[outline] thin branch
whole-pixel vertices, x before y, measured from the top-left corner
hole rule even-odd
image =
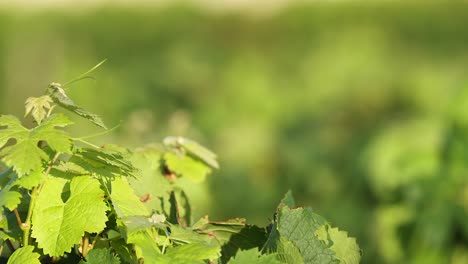
[[[19,215],[18,209],[16,208],[13,210],[16,217],[17,223],[18,221],[18,225],[22,230],[24,225]]]

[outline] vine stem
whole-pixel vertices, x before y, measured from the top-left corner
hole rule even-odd
[[[85,259],[87,257],[89,248],[88,249],[89,243],[89,233],[85,232],[85,234],[83,238],[82,239],[82,254]]]
[[[20,217],[19,214],[18,210],[16,207],[14,210],[14,213],[16,217],[18,224],[19,227],[22,228],[23,228],[23,222],[22,222]]]
[[[31,228],[31,220],[34,208],[35,208],[37,195],[39,194],[44,184],[45,180],[37,187],[34,187],[32,190],[30,202],[26,219],[24,223],[23,224],[23,232],[24,230],[23,237],[23,246],[27,246],[29,243],[29,239]],[[58,151],[54,156],[47,168],[44,174],[46,178],[49,174],[51,170],[53,165],[58,158],[60,154]]]

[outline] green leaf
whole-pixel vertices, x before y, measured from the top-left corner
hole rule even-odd
[[[330,249],[334,251],[336,256],[340,260],[340,264],[359,264],[361,258],[360,249],[356,242],[355,238],[348,237],[347,232],[341,231],[337,228],[329,228],[328,231],[329,238],[332,243]]]
[[[69,98],[60,84],[56,83],[49,84],[48,94],[52,100],[60,106],[86,119],[98,126],[107,129],[107,128],[100,117],[84,109],[77,105]]]
[[[3,207],[2,206],[7,208],[11,211],[15,209],[21,203],[21,199],[22,195],[18,191],[12,190],[10,189],[14,187],[16,179],[18,178],[15,177],[11,178],[7,185],[2,189],[0,191],[0,207]]]
[[[275,220],[271,226],[271,231],[267,241],[264,246],[264,252],[274,252],[278,253],[278,259],[286,263],[292,264],[309,263],[315,264],[338,263],[354,264],[359,262],[361,257],[360,250],[354,238],[349,238],[346,233],[330,227],[324,218],[314,213],[311,208],[297,208],[291,209],[290,207],[295,206],[294,199],[289,191],[281,201],[277,209]]]
[[[99,181],[88,176],[74,177],[71,181],[61,178],[51,177],[46,180],[37,198],[32,220],[32,237],[36,238],[39,247],[43,249],[44,253],[53,256],[61,256],[65,252],[69,252],[74,245],[79,243],[81,238],[85,232],[92,233],[99,233],[104,229],[107,218],[106,213],[107,207],[104,201],[104,192],[100,189],[100,185]]]
[[[148,230],[141,232],[137,232],[133,234],[127,238],[127,242],[135,245],[136,254],[138,258],[143,258],[145,264],[151,263],[155,263],[159,264],[158,260],[162,257],[161,252],[152,236]]]
[[[175,172],[179,176],[186,177],[190,179],[194,182],[203,182],[208,174],[211,172],[211,169],[206,165],[204,163],[194,159],[189,156],[185,155],[177,155],[170,152],[164,153],[164,159],[169,170]]]
[[[12,166],[17,173],[19,177],[27,174],[34,169],[41,167],[42,160],[48,160],[49,158],[45,151],[38,146],[39,141],[46,141],[50,148],[55,151],[63,153],[71,153],[72,142],[68,134],[61,130],[56,129],[56,127],[64,127],[72,123],[68,118],[61,114],[57,114],[51,116],[40,125],[30,130],[22,126],[16,117],[5,115],[0,117],[0,127],[7,127],[0,130],[0,147],[5,147],[0,151],[0,155],[7,166]],[[9,139],[16,139],[16,144],[5,146]]]
[[[187,152],[197,158],[201,160],[211,167],[218,169],[219,165],[217,161],[217,156],[213,152],[206,148],[202,146],[198,143],[192,140],[181,137],[166,137],[163,142],[167,146],[175,148],[183,148]]]
[[[169,222],[183,226],[187,226],[191,224],[191,207],[187,196],[184,191],[179,188],[175,188],[170,194],[170,198],[169,200],[171,207],[169,217]]]
[[[207,244],[201,243],[193,243],[189,244],[180,245],[175,247],[168,248],[166,254],[153,254],[144,258],[144,263],[154,264],[202,264],[206,263],[205,260],[217,259],[219,255],[219,246],[215,246]]]
[[[285,206],[292,208],[296,206],[294,196],[293,198],[292,193],[290,189],[285,195],[281,201],[278,207],[280,209]]]
[[[305,263],[315,263],[320,264],[335,263],[339,263],[339,260],[335,257],[335,253],[320,239],[316,237],[315,232],[327,223],[322,217],[314,213],[312,209],[308,208],[301,208],[291,209],[287,207],[283,207],[280,212],[278,218],[278,226],[277,226],[280,236],[286,238],[297,246],[303,257]]]
[[[221,260],[225,263],[233,256],[234,256],[239,249],[244,250],[254,248],[259,248],[263,246],[267,238],[267,234],[265,228],[260,228],[256,226],[246,224],[245,219],[232,219],[224,222],[207,222],[203,225],[197,227],[196,231],[200,233],[206,234],[215,239],[222,247]]]
[[[136,150],[130,158],[132,163],[137,169],[137,173],[136,177],[127,179],[138,196],[144,203],[148,210],[155,211],[169,215],[170,206],[169,195],[174,188],[174,184],[171,184],[162,173],[161,163],[162,151],[161,149],[154,146],[150,146]]]
[[[149,217],[141,215],[127,216],[126,216],[121,219],[123,223],[127,228],[127,232],[129,233],[133,233],[144,230],[151,227],[163,227],[167,226],[165,224],[166,218],[164,215],[154,214],[153,215]]]
[[[263,247],[265,252],[275,252],[280,251],[280,248],[285,248],[290,249],[289,241],[285,238],[280,238],[280,236],[277,228],[278,226],[278,217],[282,208],[285,207],[295,207],[295,201],[290,190],[289,190],[281,200],[279,204],[276,209],[273,223],[271,223],[270,228],[270,232],[267,239]],[[283,255],[279,257],[282,259],[290,258]],[[283,242],[287,244],[279,245]],[[288,263],[293,263],[289,262],[285,261]]]
[[[134,246],[130,244],[127,244],[127,243],[124,238],[120,237],[120,238],[110,240],[110,245],[113,250],[117,253],[124,263],[138,263],[138,262],[137,258],[134,252]]]
[[[303,264],[304,262],[302,255],[299,250],[293,242],[283,237],[280,237],[277,246],[276,252],[278,256],[278,259],[285,263],[294,264]]]
[[[119,218],[122,218],[130,216],[148,216],[150,213],[135,194],[133,190],[126,179],[122,177],[116,177],[111,183],[111,191],[110,196],[114,210]]]
[[[30,114],[31,114],[35,121],[39,124],[41,124],[42,120],[46,117],[49,111],[49,110],[54,107],[51,105],[52,101],[52,100],[49,96],[46,95],[39,97],[30,97],[26,100],[25,105],[25,117]]]
[[[13,212],[10,212],[6,210],[1,210],[4,211],[0,213],[0,239],[4,240],[17,241],[21,241],[23,233],[23,230],[21,230],[19,225],[18,224],[16,217]]]
[[[213,237],[209,237],[209,235],[207,234],[200,233],[192,229],[186,227],[182,227],[178,225],[170,225],[170,228],[171,232],[169,238],[173,241],[177,243],[203,243],[212,244],[210,243],[218,244],[218,242],[213,240]]]
[[[112,253],[111,249],[107,248],[99,248],[97,249],[93,249],[89,251],[85,261],[81,260],[79,264],[86,264],[84,263],[93,264],[120,264],[121,262],[119,257]]]
[[[283,263],[276,259],[276,254],[262,255],[259,252],[257,248],[252,248],[254,249],[240,251],[227,263],[230,264],[279,264]]]
[[[99,149],[84,148],[80,148],[75,151],[74,155],[70,158],[69,162],[73,163],[77,165],[86,171],[90,174],[95,174],[106,177],[112,178],[116,176],[133,176],[135,169],[131,163],[125,159],[121,153],[114,151]]]
[[[3,206],[7,208],[12,211],[13,210],[20,204],[22,195],[19,192],[15,191],[6,191],[2,190],[0,193],[0,206]]]
[[[176,243],[202,243],[212,245],[217,245],[221,247],[221,263],[226,263],[240,249],[260,248],[265,242],[266,238],[266,229],[246,224],[244,219],[233,219],[223,222],[210,222],[207,217],[203,217],[190,228],[186,228],[176,225],[171,225],[170,227],[171,233],[169,238]]]
[[[175,260],[198,260],[217,259],[219,255],[220,250],[219,246],[215,246],[202,243],[191,243],[189,244],[181,245],[176,247],[168,248],[165,256]]]
[[[9,258],[7,264],[26,264],[24,263],[31,264],[40,264],[39,258],[40,254],[33,252],[34,248],[33,246],[26,246],[16,250]]]
[[[44,177],[44,175],[42,171],[42,169],[35,169],[28,174],[23,176],[17,180],[16,179],[15,185],[20,186],[26,189],[30,190],[34,187],[38,186]]]

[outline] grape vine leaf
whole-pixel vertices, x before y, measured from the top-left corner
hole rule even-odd
[[[135,194],[133,190],[126,179],[122,177],[116,177],[111,183],[111,191],[110,196],[114,210],[115,210],[117,217],[122,218],[132,216],[148,216],[150,213]]]
[[[267,238],[267,234],[265,228],[261,228],[253,225],[247,225],[245,219],[240,218],[232,219],[222,222],[209,222],[207,216],[198,221],[194,226],[194,230],[200,234],[204,234],[213,239],[221,245],[221,262],[226,263],[231,257],[235,255],[238,250],[245,250],[255,248],[259,248],[263,246]]]
[[[331,228],[324,218],[313,212],[312,208],[290,208],[295,206],[294,199],[289,191],[281,201],[277,209],[275,216],[275,220],[271,225],[271,230],[267,241],[264,246],[264,252],[274,252],[278,253],[278,258],[284,262],[290,264],[307,263],[318,264],[339,263],[352,264],[359,263],[361,257],[359,248],[354,238],[349,238],[346,232],[342,232],[335,228]]]
[[[165,256],[170,259],[179,260],[195,260],[218,259],[220,250],[219,246],[215,246],[203,243],[192,243],[188,244],[181,245],[176,247],[168,248]]]
[[[44,96],[38,97],[30,97],[26,100],[25,105],[25,117],[30,114],[31,114],[35,121],[39,124],[41,124],[42,120],[46,117],[49,111],[53,108],[52,104],[52,100],[49,96],[45,95]]]
[[[124,217],[121,219],[123,223],[126,227],[127,229],[127,233],[130,234],[137,232],[146,230],[148,228],[154,227],[165,228],[167,227],[166,223],[166,219],[165,215],[159,214],[153,214],[153,215],[149,217],[141,215],[128,216]]]
[[[275,252],[280,250],[280,248],[291,248],[288,241],[285,237],[284,239],[280,237],[277,226],[278,226],[278,217],[280,212],[283,207],[291,207],[289,208],[295,207],[295,201],[290,190],[289,190],[281,200],[276,210],[274,217],[274,221],[269,226],[270,232],[266,241],[263,247],[265,252]],[[283,242],[287,243],[283,245],[280,244]],[[282,257],[285,255],[281,255],[281,259]],[[292,263],[291,261],[286,263]]]
[[[7,166],[12,166],[18,174],[18,178],[41,166],[43,160],[50,159],[45,151],[38,146],[39,141],[46,141],[50,148],[56,152],[67,153],[71,153],[72,142],[68,134],[63,131],[55,128],[58,127],[64,127],[72,123],[66,116],[59,114],[54,114],[38,126],[32,129],[28,129],[22,126],[16,117],[8,115],[4,115],[0,117],[0,127],[6,127],[0,130],[0,147],[4,148],[0,151],[0,155]],[[15,139],[17,144],[5,146],[9,139]]]
[[[149,230],[146,230],[141,232],[137,232],[133,234],[127,238],[127,242],[135,245],[134,249],[137,257],[144,259],[144,264],[150,264],[152,263],[159,264],[162,262],[158,262],[162,254],[159,248]]]
[[[11,211],[15,209],[20,204],[21,200],[22,194],[17,191],[13,190],[11,190],[14,186],[16,179],[16,177],[11,179],[10,180],[7,185],[4,186],[0,191],[0,207],[3,206],[7,208]]]
[[[28,174],[23,176],[20,178],[16,180],[15,185],[20,186],[26,189],[30,190],[34,187],[38,186],[44,177],[44,175],[41,168],[37,169],[35,169]]]
[[[79,148],[75,150],[74,155],[70,158],[69,162],[76,164],[84,170],[91,174],[95,174],[106,177],[113,178],[117,176],[133,176],[135,169],[131,163],[124,158],[122,154],[116,151],[112,151],[104,149]]]
[[[298,264],[304,264],[304,261],[301,253],[294,243],[291,241],[283,237],[280,237],[277,246],[276,252],[278,256],[278,259],[285,263]]]
[[[119,257],[112,253],[111,249],[109,248],[96,248],[98,249],[93,249],[89,251],[85,261],[81,260],[79,264],[120,264],[121,262]]]
[[[104,192],[101,190],[99,181],[88,176],[74,177],[71,181],[61,178],[51,177],[46,180],[37,198],[32,219],[32,232],[31,236],[36,239],[39,247],[43,249],[44,253],[53,256],[61,256],[65,252],[70,252],[72,246],[78,243],[85,232],[94,233],[99,233],[105,228],[107,219],[106,213],[107,207],[104,201]],[[64,197],[70,195],[64,202]]]
[[[177,243],[206,243],[210,244],[214,242],[212,237],[207,236],[209,235],[199,233],[195,231],[190,228],[184,227],[182,227],[178,225],[170,225],[170,230],[171,230],[169,238],[173,241]],[[214,244],[219,244],[215,242]]]
[[[169,147],[178,149],[182,149],[187,152],[191,155],[198,159],[199,159],[208,165],[214,168],[218,169],[219,165],[217,161],[217,155],[213,153],[213,152],[194,141],[186,138],[180,137],[167,137],[163,140],[163,144]]]
[[[321,240],[315,236],[315,232],[327,223],[322,217],[314,213],[311,208],[301,208],[291,209],[286,206],[280,210],[278,217],[278,230],[281,237],[284,237],[291,241],[297,246],[303,257],[305,263],[323,264],[334,263],[340,263],[338,259],[335,257],[335,253]]]
[[[173,189],[175,190],[171,191],[169,201],[171,206],[169,215],[168,220],[169,222],[178,224],[181,226],[186,226],[190,225],[192,216],[192,210],[188,198],[186,194],[182,189],[178,188]]]
[[[148,210],[134,193],[126,178],[122,177],[115,177],[110,183],[110,198],[115,212],[118,219],[117,223],[123,236],[128,244],[134,244],[137,257],[144,259],[145,263],[153,263],[150,261],[160,255],[159,249],[151,234],[152,230],[151,229],[152,223],[149,222],[148,215],[150,214]]]
[[[161,164],[162,150],[155,146],[148,146],[135,150],[130,157],[132,163],[137,169],[137,173],[136,177],[128,179],[129,183],[143,202],[146,207],[151,211],[156,211],[161,213],[168,212],[170,203],[169,200],[169,195],[174,187],[163,174]]]
[[[168,248],[166,254],[155,254],[150,258],[146,258],[144,263],[157,264],[205,264],[207,260],[218,259],[220,247],[202,243],[191,243],[189,244],[179,245],[179,246]]]
[[[39,258],[40,254],[33,252],[34,248],[33,246],[26,246],[16,250],[9,258],[7,264],[24,264],[26,263],[31,264],[40,264]]]
[[[2,210],[0,214],[0,239],[3,240],[17,241],[21,241],[23,233],[23,231],[18,224],[16,217],[13,212],[10,212],[6,210]]]
[[[331,250],[335,252],[337,259],[339,259],[341,264],[359,264],[361,258],[360,249],[356,242],[356,238],[349,238],[347,232],[339,230],[338,228],[331,228],[323,226],[315,234],[321,233],[321,238],[319,234],[320,239],[327,243]]]
[[[179,176],[187,177],[196,183],[203,182],[207,176],[211,171],[210,167],[199,161],[189,156],[185,155],[177,155],[171,152],[164,153],[164,159],[166,164],[170,171],[174,172]]]
[[[276,259],[276,254],[261,255],[257,248],[252,248],[254,249],[246,250],[242,250],[237,253],[234,258],[233,258],[227,263],[230,264],[247,264],[245,263],[252,264],[279,264],[283,263]]]
[[[227,263],[230,258],[235,255],[239,249],[244,250],[254,248],[259,248],[265,243],[267,234],[265,228],[261,228],[256,226],[247,225],[245,219],[238,218],[229,220],[222,222],[212,222],[205,216],[199,220],[191,227],[183,227],[176,225],[170,225],[170,231],[171,229],[170,239],[178,243],[203,243],[213,245],[217,245],[221,247],[221,252],[220,263]]]
[[[98,126],[107,129],[106,125],[104,123],[100,117],[82,108],[74,103],[67,95],[64,90],[59,83],[51,83],[48,88],[47,93],[54,102],[60,106],[86,119]]]

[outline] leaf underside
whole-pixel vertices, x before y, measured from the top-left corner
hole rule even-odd
[[[60,106],[86,119],[98,126],[102,128],[107,129],[106,125],[104,123],[101,118],[97,115],[88,111],[77,105],[67,96],[64,90],[60,87],[50,87],[48,90],[48,94],[52,99],[56,103]]]

